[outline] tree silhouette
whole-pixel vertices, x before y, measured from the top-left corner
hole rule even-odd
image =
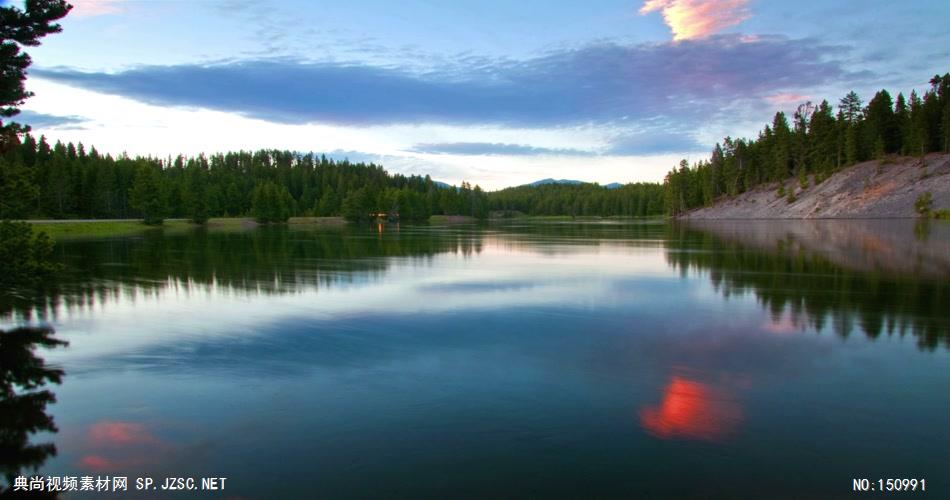
[[[20,113],[18,107],[33,94],[25,89],[26,70],[32,62],[30,56],[20,49],[25,46],[37,46],[41,38],[49,34],[61,32],[61,26],[52,22],[65,16],[72,7],[63,0],[25,0],[23,11],[13,6],[0,7],[0,118],[10,118]],[[17,135],[30,129],[14,122],[5,123],[0,119],[0,152],[4,152],[12,145],[18,143]]]
[[[64,372],[60,369],[47,366],[44,359],[36,355],[36,347],[53,348],[68,345],[64,341],[54,338],[52,329],[48,327],[22,327],[7,331],[0,331],[0,470],[7,482],[7,486],[0,485],[0,497],[14,496],[16,492],[10,491],[15,479],[25,469],[37,469],[49,458],[56,455],[56,446],[51,443],[34,444],[30,442],[30,436],[38,432],[49,432],[54,433],[58,431],[53,419],[46,411],[47,405],[56,401],[55,395],[43,386],[51,383],[60,385]],[[45,491],[47,498],[55,498],[54,494]]]

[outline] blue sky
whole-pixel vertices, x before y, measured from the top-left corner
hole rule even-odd
[[[950,71],[950,3],[934,1],[891,2],[873,1],[848,2],[723,0],[455,1],[350,1],[344,2],[220,0],[76,0],[74,12],[62,22],[65,32],[47,38],[42,46],[30,49],[34,64],[27,86],[37,94],[26,104],[23,120],[51,139],[79,141],[110,153],[169,155],[239,149],[276,148],[319,152],[380,163],[393,172],[427,174],[453,184],[465,180],[493,189],[550,177],[602,182],[658,181],[680,158],[701,159],[722,136],[753,136],[778,108],[789,111],[805,100],[835,100],[852,88],[866,99],[881,87],[903,92],[925,88],[931,75]]]

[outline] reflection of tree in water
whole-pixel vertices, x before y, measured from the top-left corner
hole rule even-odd
[[[58,432],[53,419],[46,411],[47,404],[55,402],[55,396],[50,390],[42,388],[49,383],[61,383],[63,371],[46,365],[44,360],[34,352],[38,346],[48,348],[66,345],[66,342],[53,338],[53,329],[42,327],[22,327],[7,331],[0,331],[0,466],[7,485],[0,484],[0,497],[15,496],[11,489],[15,477],[27,470],[39,468],[47,459],[56,454],[55,445],[51,443],[35,444],[30,443],[30,436],[38,432]],[[29,492],[32,497],[39,497],[36,492]],[[47,494],[46,498],[55,498],[54,494]]]
[[[79,308],[116,299],[123,294],[155,293],[172,286],[184,285],[196,288],[218,287],[252,293],[287,293],[307,287],[380,279],[396,257],[423,264],[436,255],[446,253],[470,254],[481,252],[481,235],[466,229],[441,232],[387,229],[383,234],[361,227],[328,228],[315,231],[301,231],[280,227],[264,227],[253,231],[221,232],[198,230],[176,236],[157,231],[149,232],[141,237],[64,242],[56,247],[57,257],[65,266],[65,271],[47,294],[25,298],[9,298],[0,302],[0,316],[16,314],[29,318],[35,313],[41,318],[58,307]]]
[[[788,309],[795,325],[807,325],[817,330],[823,329],[830,320],[832,329],[841,337],[848,337],[857,323],[869,338],[875,339],[884,333],[904,335],[909,332],[916,337],[921,348],[933,349],[942,343],[950,349],[950,317],[946,305],[950,299],[950,280],[923,279],[914,275],[848,270],[816,254],[791,248],[779,240],[774,251],[768,252],[732,241],[727,241],[705,232],[684,229],[676,237],[682,246],[666,252],[667,261],[682,273],[708,271],[713,286],[725,296],[752,292],[777,321]]]

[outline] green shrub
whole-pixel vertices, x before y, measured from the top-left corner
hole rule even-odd
[[[928,191],[922,194],[916,199],[915,204],[915,211],[922,216],[926,216],[930,214],[932,207],[932,193]]]
[[[808,176],[803,169],[799,169],[798,176],[798,181],[801,188],[803,191],[809,187],[809,183]]]

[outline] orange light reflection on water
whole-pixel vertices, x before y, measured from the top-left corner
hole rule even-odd
[[[675,438],[720,441],[731,435],[736,429],[741,419],[741,411],[737,403],[728,391],[724,389],[714,388],[707,384],[674,375],[663,391],[663,398],[659,406],[645,407],[639,413],[640,423],[650,434],[662,439],[671,439]]]

